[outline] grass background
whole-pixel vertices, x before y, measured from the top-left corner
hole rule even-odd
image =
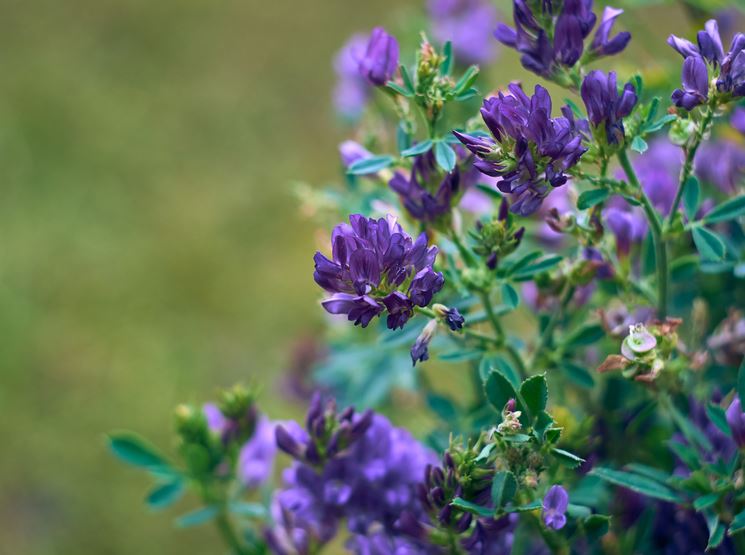
[[[300,414],[303,409],[277,395],[274,385],[294,337],[321,324],[312,275],[313,229],[300,218],[289,184],[294,178],[318,184],[338,176],[336,146],[343,130],[330,124],[331,56],[351,32],[392,21],[391,8],[414,10],[420,2],[325,0],[319,2],[236,0],[69,0],[4,0],[0,25],[0,425],[0,554],[44,554],[217,553],[219,544],[210,527],[176,532],[171,527],[172,513],[150,515],[141,503],[148,484],[141,474],[120,465],[105,452],[103,433],[114,428],[136,429],[159,444],[169,445],[172,407],[179,402],[202,402],[219,387],[254,379],[267,390],[262,405],[274,417]],[[488,88],[522,75],[512,54],[495,68]],[[675,22],[641,20],[640,24],[663,36]],[[646,50],[645,63],[655,64],[655,55]]]

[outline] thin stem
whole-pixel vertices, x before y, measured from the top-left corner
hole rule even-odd
[[[216,525],[222,537],[231,550],[236,555],[244,555],[248,552],[244,548],[230,520],[226,509],[223,507],[216,518]]]
[[[487,317],[493,328],[498,337],[504,337],[504,331],[498,317],[495,313],[491,301],[487,292],[481,292],[480,295]]]
[[[668,296],[668,287],[669,275],[667,259],[667,249],[664,241],[661,218],[655,209],[641,186],[627,155],[626,150],[620,150],[617,155],[629,181],[637,190],[638,197],[642,205],[651,230],[656,256],[657,281],[658,297],[658,317],[663,319],[667,316]]]
[[[686,149],[686,155],[684,163],[681,169],[679,183],[673,203],[667,221],[668,227],[672,222],[674,217],[678,210],[685,191],[687,182],[692,172],[695,155],[712,120],[714,115],[714,107],[708,104],[700,125],[693,136],[693,140]]]
[[[567,283],[564,287],[560,297],[560,306],[552,314],[540,337],[531,361],[530,367],[534,370],[540,355],[549,345],[553,337],[553,333],[562,315],[565,311],[575,292],[575,287]]]

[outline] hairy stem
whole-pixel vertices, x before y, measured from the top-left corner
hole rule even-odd
[[[638,196],[649,224],[652,235],[656,258],[658,301],[657,311],[659,319],[664,319],[667,314],[669,273],[667,259],[667,248],[663,237],[662,220],[641,186],[627,155],[626,150],[620,150],[617,155],[629,181],[637,190]]]

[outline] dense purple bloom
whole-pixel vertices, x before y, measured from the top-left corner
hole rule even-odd
[[[368,38],[358,34],[352,36],[337,54],[334,60],[334,69],[337,75],[337,82],[334,89],[333,96],[335,108],[340,115],[354,121],[360,117],[369,99],[371,87],[367,80],[361,75],[359,69],[360,61],[364,55]]]
[[[714,185],[723,192],[729,194],[735,193],[745,176],[745,148],[739,143],[729,140],[716,140],[718,141],[707,142],[701,145],[695,159],[695,172],[701,179]]]
[[[387,326],[392,329],[402,327],[413,314],[414,306],[427,306],[438,291],[443,287],[444,281],[442,274],[432,269],[438,250],[436,246],[428,247],[426,234],[422,233],[415,241],[405,232],[392,216],[375,220],[358,214],[349,216],[350,224],[341,224],[335,227],[332,236],[332,260],[317,252],[314,257],[315,264],[314,281],[333,295],[321,303],[331,314],[347,314],[349,320],[364,327],[375,317],[388,310]]]
[[[359,64],[359,72],[364,77],[372,84],[376,86],[382,86],[392,79],[398,67],[399,55],[399,46],[397,40],[386,32],[382,27],[377,27],[372,30],[364,53],[360,59]]]
[[[678,89],[672,94],[675,104],[688,110],[706,101],[708,94],[708,73],[706,61],[715,71],[718,67],[716,86],[718,91],[737,97],[745,96],[745,33],[734,34],[729,50],[725,53],[716,20],[712,19],[706,22],[704,30],[698,32],[696,44],[671,34],[667,42],[685,58],[683,69],[683,89]]]
[[[543,519],[546,526],[555,530],[558,530],[564,527],[566,523],[566,518],[565,514],[568,506],[569,498],[567,491],[561,485],[553,485],[546,494],[543,500]]]
[[[610,144],[622,144],[624,140],[624,133],[623,118],[629,116],[637,102],[637,96],[633,85],[628,81],[619,95],[617,87],[617,80],[616,73],[612,71],[606,74],[599,70],[593,70],[585,78],[581,87],[581,95],[587,110],[590,121],[594,129],[603,129],[604,133],[603,140]]]
[[[738,447],[742,448],[745,447],[745,412],[743,412],[740,399],[736,396],[731,403],[726,412],[726,419],[732,434],[734,440]]]
[[[389,183],[390,188],[400,196],[402,203],[411,216],[417,220],[427,222],[435,222],[450,215],[451,208],[459,196],[460,188],[460,173],[457,166],[443,176],[436,162],[432,150],[415,158],[411,172],[408,177],[397,171]]]
[[[365,535],[380,530],[391,536],[396,532],[395,522],[404,511],[417,515],[422,513],[414,487],[422,478],[426,465],[433,461],[433,454],[414,439],[407,431],[394,427],[384,416],[373,414],[365,431],[344,449],[324,458],[322,462],[313,465],[298,461],[283,473],[285,488],[275,493],[275,503],[290,515],[294,528],[311,531],[326,542],[334,532],[339,521],[345,519],[351,533]],[[308,429],[317,428],[325,411],[313,404],[308,413]],[[340,414],[345,415],[349,413],[348,409]]]
[[[451,41],[456,58],[468,63],[484,63],[493,59],[495,51],[493,44],[492,33],[497,21],[497,10],[488,0],[428,0],[428,10],[432,25],[433,36],[441,43]]]
[[[441,553],[441,551],[431,548],[427,549],[407,538],[386,534],[383,530],[373,534],[355,534],[346,542],[346,546],[349,551],[356,555],[419,555]]]
[[[557,10],[557,4],[549,1],[530,3],[526,0],[513,0],[515,29],[500,23],[495,32],[496,38],[504,44],[517,50],[521,55],[521,63],[527,69],[539,75],[549,78],[555,77],[561,69],[574,66],[583,55],[585,41],[594,27],[597,17],[592,11],[592,0],[565,0]],[[620,33],[611,39],[610,34],[615,20],[622,11],[607,7],[603,14],[603,18],[590,46],[589,55],[593,58],[615,54],[623,50],[630,40],[630,33]]]
[[[536,86],[534,95],[529,98],[518,84],[511,84],[509,88],[510,94],[500,92],[498,96],[485,99],[481,112],[484,121],[496,140],[472,136],[454,131],[455,136],[479,159],[474,165],[485,174],[501,178],[496,185],[502,192],[512,194],[514,199],[511,210],[522,215],[528,215],[536,211],[552,189],[565,184],[568,179],[564,172],[577,163],[586,149],[582,144],[581,131],[568,106],[562,107],[563,117],[551,118],[551,99],[547,90],[540,86]]]
[[[697,106],[706,102],[708,98],[708,90],[709,86],[708,77],[708,72],[704,59],[697,55],[688,56],[684,61],[682,71],[682,89],[677,89],[673,92],[671,97],[676,106],[683,108],[689,111]]]

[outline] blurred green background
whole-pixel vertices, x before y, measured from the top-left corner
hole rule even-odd
[[[104,432],[121,428],[136,429],[162,446],[170,442],[172,409],[178,402],[203,402],[219,387],[253,379],[264,386],[263,407],[274,417],[300,414],[302,408],[276,394],[276,378],[288,362],[288,347],[297,335],[319,326],[321,319],[312,273],[313,227],[301,219],[289,185],[295,178],[316,184],[338,177],[336,147],[343,130],[335,125],[330,100],[332,80],[331,57],[351,32],[384,23],[424,2],[325,0],[321,1],[91,0],[4,0],[0,14],[0,323],[0,439],[0,554],[42,554],[217,553],[220,543],[209,527],[175,532],[171,526],[173,512],[151,515],[141,503],[149,483],[141,474],[117,463],[104,448]],[[484,89],[524,75],[511,52]],[[645,33],[654,25],[662,37],[676,22],[635,19]],[[646,55],[646,63],[654,63],[653,51],[666,48],[660,40]]]

